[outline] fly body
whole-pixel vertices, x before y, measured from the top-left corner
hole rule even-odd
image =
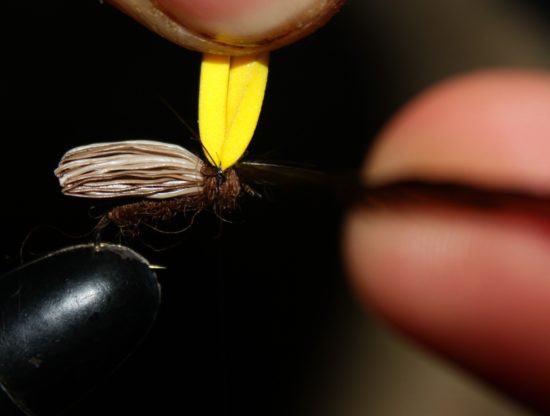
[[[134,230],[142,222],[155,222],[168,220],[177,214],[209,208],[219,213],[236,208],[238,198],[243,190],[238,174],[234,168],[222,169],[206,163],[195,154],[177,145],[148,140],[131,140],[118,142],[96,143],[78,147],[68,151],[62,158],[55,173],[59,180],[63,193],[70,196],[95,199],[134,199],[133,201],[116,206],[107,214],[107,218],[117,224],[124,230]]]

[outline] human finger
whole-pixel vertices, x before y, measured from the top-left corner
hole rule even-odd
[[[357,208],[349,217],[345,234],[346,253],[353,283],[362,299],[386,318],[416,339],[540,409],[550,409],[550,329],[547,324],[550,319],[550,221],[547,217],[516,209],[494,211],[449,204],[445,206],[425,202],[378,209]],[[431,182],[451,182],[499,190],[507,189],[537,195],[550,193],[550,167],[546,156],[550,151],[550,75],[540,72],[518,71],[486,71],[452,80],[430,90],[408,105],[381,134],[365,172],[365,180],[370,184],[382,184],[407,179]]]
[[[197,50],[201,52],[233,55],[254,54],[275,49],[297,40],[314,31],[325,23],[343,4],[344,0],[231,0],[225,1],[203,0],[106,0],[160,35],[184,47]]]

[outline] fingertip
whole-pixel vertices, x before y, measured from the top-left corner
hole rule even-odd
[[[254,54],[275,49],[302,38],[320,27],[338,11],[345,0],[279,0],[275,2],[268,0],[230,0],[224,1],[204,0],[107,0],[161,35],[182,46],[203,52],[233,55]]]
[[[461,209],[428,207],[419,209],[356,211],[349,217],[345,232],[345,251],[352,284],[360,299],[378,314],[415,339],[533,405],[547,410],[550,406],[546,394],[550,379],[550,329],[547,324],[550,319],[550,278],[550,241],[548,224],[527,217],[504,214],[496,215]]]
[[[379,137],[366,166],[365,177],[372,183],[385,183],[405,178],[463,182],[496,188],[528,190],[538,193],[550,191],[550,172],[546,155],[550,153],[550,116],[550,74],[540,71],[504,69],[478,71],[446,80],[428,89],[410,102],[390,121]]]

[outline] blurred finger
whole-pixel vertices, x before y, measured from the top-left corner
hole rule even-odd
[[[485,211],[464,205],[415,204],[377,209],[358,208],[350,215],[346,231],[346,252],[353,282],[362,298],[379,312],[409,334],[539,408],[550,408],[550,329],[547,324],[550,317],[550,218],[520,209]],[[453,182],[495,189],[508,189],[537,194],[550,194],[550,166],[545,158],[550,150],[550,76],[543,73],[516,71],[490,71],[467,76],[445,83],[426,93],[406,107],[382,134],[366,170],[366,180],[371,184],[381,184],[404,179]]]

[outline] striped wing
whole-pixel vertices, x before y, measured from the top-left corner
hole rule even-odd
[[[203,177],[202,171],[203,161],[193,153],[179,146],[155,141],[139,140],[91,144],[71,149],[63,156],[55,173],[58,178],[64,194],[86,198],[102,198],[135,197],[161,199],[187,195],[194,195],[202,191]]]

